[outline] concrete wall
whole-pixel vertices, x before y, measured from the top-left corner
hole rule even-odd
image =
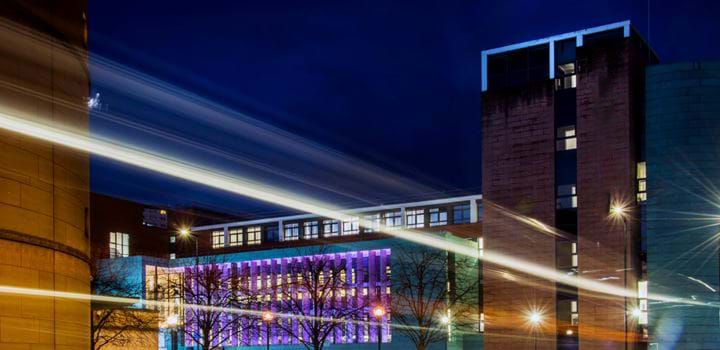
[[[88,196],[88,155],[4,131],[0,132],[0,285],[84,293],[89,293],[87,218]],[[86,63],[85,16],[86,1],[8,1],[0,3],[0,112],[47,122],[55,122],[82,130],[87,130],[86,100],[89,86]],[[89,345],[89,306],[87,302],[4,294],[0,296],[0,349],[87,349]]]
[[[720,185],[720,82],[720,61],[713,62],[683,63],[650,67],[647,71],[647,155],[648,173],[647,236],[649,292],[670,295],[705,302],[718,302],[718,293],[709,289],[718,289],[720,268],[718,260],[718,220],[720,199],[717,190]],[[650,303],[649,310],[651,342],[658,343],[657,349],[720,349],[720,321],[717,307],[707,307],[677,303]],[[708,284],[709,288],[698,281]]]

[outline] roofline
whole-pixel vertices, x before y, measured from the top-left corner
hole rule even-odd
[[[487,56],[507,52],[540,45],[549,44],[549,65],[550,79],[554,79],[555,72],[554,61],[554,42],[574,38],[575,38],[577,47],[583,47],[583,37],[586,35],[622,28],[623,32],[625,38],[630,37],[633,31],[637,33],[637,31],[632,25],[630,20],[627,20],[571,32],[551,36],[491,49],[483,50],[481,54],[481,67],[482,91],[484,92],[488,90],[487,73]],[[649,48],[649,44],[640,36],[643,41]],[[657,57],[656,53],[653,50],[653,54]]]
[[[358,213],[379,211],[395,209],[400,209],[424,206],[447,204],[465,201],[482,200],[482,194],[472,195],[453,197],[442,198],[438,199],[403,203],[364,207],[349,209],[340,211],[343,213]],[[316,218],[321,216],[313,214],[299,214],[287,216],[266,218],[253,220],[232,222],[201,226],[191,228],[192,231],[201,231],[231,227],[263,224],[268,223]]]

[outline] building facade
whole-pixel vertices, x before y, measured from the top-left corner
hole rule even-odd
[[[681,298],[677,301],[651,301],[649,305],[649,325],[651,349],[701,349],[720,348],[720,321],[717,308],[720,282],[720,268],[718,256],[718,200],[717,191],[720,174],[720,157],[718,139],[720,120],[720,61],[660,65],[648,68],[647,81],[647,218],[646,223],[647,269],[650,293]]]
[[[0,131],[0,285],[5,286],[87,294],[89,292],[88,161],[87,154],[5,131]],[[0,3],[0,113],[76,129],[82,132],[87,130],[87,101],[89,90],[87,56],[86,0],[54,1],[8,1]],[[4,293],[0,298],[0,349],[87,349],[89,345],[89,304],[85,301]]]
[[[485,248],[539,265],[635,291],[641,274],[638,220],[625,220],[638,217],[636,169],[640,161],[645,66],[657,59],[627,21],[483,51],[483,189],[485,212],[483,227]],[[615,349],[642,346],[637,323],[625,311],[636,306],[637,298],[610,298],[491,264],[484,264],[484,308],[486,323],[485,347],[489,348],[594,349]],[[612,206],[623,207],[623,218],[608,215]]]
[[[480,219],[482,215],[481,196],[477,195],[352,209],[345,212],[354,218],[343,222],[307,214],[232,222],[186,228],[175,224],[163,243],[156,234],[154,241],[157,246],[169,243],[169,250],[178,253],[140,255],[130,242],[127,255],[115,255],[104,263],[122,265],[127,274],[127,284],[141,284],[145,300],[161,302],[148,307],[158,310],[161,320],[175,320],[172,328],[164,321],[165,330],[160,335],[159,349],[195,348],[199,340],[191,334],[199,334],[203,317],[185,305],[200,305],[208,301],[204,297],[187,291],[204,290],[201,281],[205,273],[219,267],[216,278],[237,286],[233,293],[255,298],[242,309],[274,312],[296,314],[296,317],[279,318],[276,322],[292,322],[299,315],[305,315],[304,309],[289,311],[285,309],[290,298],[298,300],[307,308],[311,292],[298,286],[299,281],[312,279],[306,267],[315,259],[328,260],[330,270],[341,269],[342,285],[330,292],[329,302],[340,302],[349,307],[361,307],[361,311],[348,315],[347,326],[334,331],[327,339],[328,344],[360,349],[375,348],[379,339],[371,311],[380,304],[391,316],[393,287],[392,271],[403,271],[402,258],[424,250],[444,252],[437,263],[443,267],[441,288],[455,288],[471,281],[475,289],[472,296],[463,294],[463,305],[470,304],[470,308],[464,308],[461,326],[459,313],[447,341],[433,343],[431,348],[481,348],[482,316],[478,261],[468,262],[436,248],[423,247],[396,238],[388,239],[387,231],[410,230],[425,234],[444,235],[449,239],[465,242],[481,250],[482,244]],[[227,348],[265,346],[268,330],[272,347],[301,348],[299,341],[276,323],[269,327],[260,321],[257,325],[262,331],[233,322],[226,312],[215,329],[226,335],[213,340]],[[383,347],[394,349],[414,347],[410,339],[394,331],[388,316],[383,318],[381,330]],[[115,230],[111,223],[93,228],[94,234],[104,236]],[[97,245],[113,250],[113,242],[94,240]],[[461,264],[471,267],[458,272],[447,267]],[[358,224],[361,217],[372,225],[365,227]],[[172,332],[173,327],[185,327],[186,332]],[[229,286],[216,291],[217,295],[226,294]],[[138,217],[140,205],[135,204],[134,217]],[[436,320],[448,316],[444,313],[433,316]],[[282,295],[288,289],[293,290],[292,295]],[[327,272],[322,272],[320,279],[327,278]]]

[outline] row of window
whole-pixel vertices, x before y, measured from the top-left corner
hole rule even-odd
[[[379,232],[382,228],[388,230],[400,229],[404,227],[411,228],[421,228],[448,225],[448,208],[438,208],[423,208],[406,210],[404,216],[401,210],[370,214],[363,216],[368,226],[361,229],[363,233]],[[282,226],[282,241],[292,241],[301,239],[316,239],[321,237],[330,237],[347,236],[360,234],[361,230],[360,220],[358,218],[345,221],[332,219],[312,220],[300,222],[286,223]],[[212,232],[212,247],[216,249],[228,246],[236,246],[260,244],[262,240],[262,226],[257,226],[245,227],[236,227],[228,229],[227,243],[225,233],[221,230]],[[471,222],[470,204],[463,204],[452,207],[454,224],[465,224]]]
[[[238,227],[228,229],[228,245],[232,247],[237,246],[261,244],[262,240],[262,226],[252,226],[244,228]],[[216,249],[226,247],[226,241],[225,232],[221,230],[212,232],[212,248]]]

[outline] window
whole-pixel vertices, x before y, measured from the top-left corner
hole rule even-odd
[[[556,209],[568,209],[577,208],[577,197],[576,188],[575,184],[570,184],[568,185],[558,185],[557,190]]]
[[[638,318],[638,324],[643,325],[648,325],[648,299],[647,301],[648,293],[648,281],[638,281],[638,291],[639,305],[638,309],[639,313]]]
[[[646,162],[638,162],[637,165],[637,202],[645,202],[647,199],[647,177]]]
[[[291,224],[286,224],[284,225],[283,236],[283,240],[290,241],[299,239],[299,224],[297,223],[289,223]]]
[[[576,88],[575,62],[568,63],[557,65],[555,84],[557,90],[561,90],[565,89]]]
[[[143,225],[151,227],[167,228],[167,211],[160,209],[148,208],[143,209]]]
[[[570,321],[572,326],[577,326],[579,321],[578,308],[578,302],[574,300],[572,301],[571,302],[571,319]]]
[[[170,258],[171,260],[176,259],[176,254],[174,253],[170,253]]]
[[[349,221],[347,221],[343,222],[343,229],[342,234],[345,235],[351,235],[358,234],[359,232],[359,220],[356,218]]]
[[[576,268],[578,267],[578,260],[577,247],[577,243],[573,242],[571,246],[571,267]]]
[[[406,210],[406,220],[408,228],[420,228],[424,227],[424,209],[416,209],[412,210]]]
[[[213,231],[212,234],[212,248],[217,249],[217,248],[221,248],[225,246],[225,240],[224,231]]]
[[[368,215],[365,216],[365,220],[369,223],[369,226],[364,228],[364,232],[367,233],[377,232],[379,230],[380,226],[380,215],[381,214],[377,213],[376,214],[372,214]]]
[[[304,222],[304,236],[302,236],[306,239],[315,239],[319,237],[319,225],[318,221],[307,221],[309,222]]]
[[[326,237],[331,237],[338,236],[339,234],[339,221],[337,220],[324,220],[323,223],[323,236]]]
[[[229,229],[229,245],[232,246],[242,246],[243,244],[243,232],[242,228],[233,228]]]
[[[248,227],[246,230],[247,240],[247,244],[250,245],[260,244],[261,242],[261,238],[262,230],[260,226],[254,226],[252,227]]]
[[[109,246],[110,258],[123,257],[129,257],[129,234],[125,233],[115,232],[110,232],[110,241]]]
[[[176,235],[171,235],[170,238],[170,243],[176,243]]]
[[[577,148],[577,142],[575,126],[571,125],[557,128],[556,150],[559,151],[573,150]]]
[[[396,229],[401,227],[402,225],[402,212],[400,211],[396,211],[394,212],[388,212],[384,213],[384,218],[385,226],[390,229]]]
[[[470,223],[470,204],[460,205],[454,206],[453,211],[453,224],[461,224]]]
[[[442,208],[431,208],[430,210],[429,208],[430,220],[430,226],[438,226],[447,225],[447,213],[446,209]]]

